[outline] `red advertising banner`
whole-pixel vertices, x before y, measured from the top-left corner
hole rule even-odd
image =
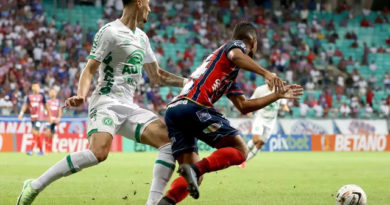
[[[86,123],[85,119],[77,118],[67,118],[67,119],[58,124],[55,135],[53,136],[52,145],[52,152],[74,152],[88,149],[89,143],[86,134]],[[31,133],[31,123],[28,121],[19,121],[14,118],[6,118],[6,120],[0,117],[0,152],[10,152],[14,151],[19,152],[25,152],[32,149],[33,143],[33,137]],[[122,137],[117,135],[113,139],[111,150],[113,152],[122,152]],[[41,132],[44,129],[42,125]]]
[[[312,151],[347,151],[345,152],[354,151],[390,151],[390,135],[380,134],[363,135],[349,134],[351,135],[345,134],[339,134],[335,135],[311,135],[312,139]]]

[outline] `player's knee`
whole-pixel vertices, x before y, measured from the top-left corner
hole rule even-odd
[[[248,148],[246,147],[248,146],[243,145],[245,146],[240,146],[236,147],[242,154],[244,156],[243,163],[247,157],[247,156],[249,152]]]
[[[102,162],[106,160],[108,156],[109,152],[104,150],[95,150],[91,149],[92,152],[95,156],[98,161],[98,162]]]
[[[259,140],[258,144],[257,142],[256,145],[257,149],[261,149],[265,143],[263,140]]]
[[[160,120],[156,120],[148,125],[145,129],[141,136],[141,141],[143,144],[147,144],[152,146],[158,148],[170,142],[170,140],[168,136],[168,132],[165,124],[163,124]]]
[[[260,144],[262,141],[260,136],[253,136],[252,140],[253,142],[253,144],[257,145],[261,145]]]
[[[108,156],[110,150],[112,139],[111,135],[109,134],[101,134],[99,135],[92,135],[91,137],[90,146],[89,148],[91,151],[95,156],[99,162],[101,162],[105,160]]]

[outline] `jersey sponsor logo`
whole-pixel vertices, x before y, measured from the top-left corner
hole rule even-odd
[[[204,132],[202,133],[208,134],[216,131],[222,127],[222,122],[216,122],[218,123],[214,123],[210,125],[202,131]]]
[[[212,90],[215,91],[219,88],[221,84],[221,80],[220,79],[216,79],[213,85],[212,86]]]
[[[205,122],[209,120],[210,118],[211,120],[211,115],[209,114],[207,110],[199,110],[201,111],[197,111],[196,114],[198,117],[198,118],[201,122]]]
[[[102,121],[104,125],[109,126],[113,126],[113,121],[111,117],[105,117],[105,119],[104,117]]]
[[[142,67],[145,54],[142,50],[138,49],[136,50],[130,54],[129,58],[122,71],[122,74],[140,74],[141,72]]]
[[[103,71],[104,73],[104,79],[102,80],[106,81],[106,85],[101,88],[99,94],[101,95],[105,95],[111,92],[111,88],[113,87],[114,77],[114,70],[109,64],[112,60],[111,52],[109,52],[107,56],[104,58],[103,63],[107,64]]]
[[[143,50],[138,49],[133,52],[130,55],[127,62],[126,63],[123,68],[122,73],[124,75],[129,74],[127,75],[132,75],[141,74],[142,70],[143,62],[145,54]],[[138,84],[138,80],[130,76],[124,76],[123,78],[124,82],[125,82],[133,86],[135,86]]]

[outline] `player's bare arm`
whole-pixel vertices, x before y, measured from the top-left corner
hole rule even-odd
[[[65,101],[65,107],[71,106],[73,107],[77,107],[84,103],[89,91],[91,84],[93,78],[100,64],[100,62],[96,60],[92,59],[89,59],[86,66],[82,72],[80,76],[78,87],[77,95],[69,98]]]
[[[57,119],[56,117],[55,123],[59,123],[63,113],[62,114],[62,109],[59,109]]]
[[[18,116],[18,119],[21,120],[22,119],[25,112],[27,108],[27,104],[25,103],[24,103]]]
[[[48,114],[48,120],[49,118],[48,122],[51,123],[52,123],[52,119],[51,115],[52,117],[51,112],[47,103],[46,102],[44,107],[46,111]]]
[[[184,82],[185,78],[177,76],[177,75],[171,73],[160,68],[157,62],[152,62],[154,63],[148,63],[143,65],[143,67],[147,74],[151,82],[151,83],[166,86],[183,87]]]
[[[244,95],[230,95],[229,98],[233,103],[236,108],[243,114],[245,114],[261,109],[274,102],[282,98],[291,99],[299,99],[299,98],[303,93],[303,88],[299,85],[293,84],[295,85],[290,85],[284,86],[284,91],[279,90],[279,91],[271,94],[264,97],[251,99],[247,99]]]
[[[246,54],[242,52],[242,50],[238,48],[234,48],[236,49],[232,49],[228,54],[228,57],[234,64],[243,69],[253,72],[262,76],[271,83],[272,86],[275,86],[275,90],[282,89],[283,89],[283,81],[275,74],[268,71],[264,68],[256,63],[253,59]]]

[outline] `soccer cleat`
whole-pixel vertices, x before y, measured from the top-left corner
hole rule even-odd
[[[25,181],[23,185],[22,191],[17,200],[17,201],[16,205],[31,205],[34,200],[39,193],[40,192],[32,188],[31,183],[33,179],[29,179]]]
[[[237,166],[242,169],[246,167],[246,163],[244,162],[239,165]]]
[[[37,155],[42,156],[45,154],[41,151],[40,150],[37,154]]]
[[[175,205],[176,203],[171,199],[165,196],[166,197],[164,197],[159,201],[157,205]]]
[[[26,154],[30,156],[34,155],[33,154],[33,152],[31,151],[27,151]]]
[[[178,172],[180,175],[184,177],[187,182],[188,186],[187,188],[190,194],[194,199],[198,199],[199,197],[199,191],[196,174],[190,164],[183,164],[179,166]]]

